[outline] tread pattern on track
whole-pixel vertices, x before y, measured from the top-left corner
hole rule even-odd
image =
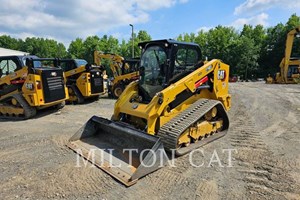
[[[0,119],[15,119],[19,120],[28,119],[36,115],[36,109],[35,107],[31,107],[28,103],[24,98],[21,93],[17,93],[19,94],[13,94],[12,97],[13,99],[14,97],[23,109],[24,110],[24,114],[20,116],[18,116],[13,113],[10,114],[12,115],[7,115],[3,113],[0,113]],[[11,107],[13,105],[6,105]],[[4,105],[6,104],[1,104]]]
[[[207,143],[225,135],[227,131],[225,130],[215,134],[214,136],[205,139],[193,144],[188,147],[183,147],[185,148],[178,149],[177,148],[177,143],[178,139],[183,132],[193,124],[195,123],[209,111],[214,107],[221,103],[220,101],[207,99],[200,99],[193,104],[188,108],[179,114],[161,127],[157,135],[161,138],[164,145],[165,149],[169,151],[176,148],[178,154],[184,154],[189,152],[193,149],[200,147]],[[226,117],[226,120],[223,120],[223,123],[228,122],[228,118],[226,112],[222,112],[224,113],[223,119]],[[228,128],[229,124],[223,124],[223,126]]]

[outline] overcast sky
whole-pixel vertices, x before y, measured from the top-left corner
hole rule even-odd
[[[270,26],[275,25],[280,22],[285,23],[293,12],[300,16],[300,0],[212,0],[208,1],[200,0],[14,0],[0,0],[0,35],[6,34],[17,38],[36,37],[45,37],[55,39],[67,45],[77,37],[84,38],[90,35],[97,35],[101,38],[104,34],[113,35],[115,38],[128,40],[131,33],[131,28],[128,24],[134,24],[134,31],[145,30],[151,35],[153,39],[174,38],[181,33],[187,33],[196,32],[201,29],[207,30],[218,25],[227,25],[240,29],[245,23],[254,25],[261,24],[265,26]]]

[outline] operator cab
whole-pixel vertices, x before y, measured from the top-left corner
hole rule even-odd
[[[142,49],[142,53],[140,61],[140,78],[139,85],[141,96],[143,97],[143,101],[151,101],[155,94],[171,84],[174,83],[193,71],[195,70],[195,67],[203,65],[201,52],[200,48],[197,44],[184,42],[179,42],[174,40],[168,39],[170,40],[158,40],[149,42],[145,42],[139,43],[139,47]]]
[[[82,59],[61,59],[60,62],[60,66],[63,70],[64,71],[66,72],[80,67],[84,65],[85,66],[89,63],[86,60]]]
[[[298,57],[293,57],[291,58],[290,59],[288,69],[287,78],[289,79],[293,79],[291,78],[297,77],[297,78],[299,77],[300,69],[300,58]]]
[[[0,59],[0,78],[3,76],[5,76],[11,73],[13,73],[21,69],[25,66],[26,66],[26,60],[29,59],[36,59],[39,57],[32,55],[20,56],[12,55],[10,56],[1,56]],[[34,61],[35,66],[37,66],[39,65],[39,61]]]

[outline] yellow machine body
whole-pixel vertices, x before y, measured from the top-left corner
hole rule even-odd
[[[112,73],[112,77],[109,77],[108,89],[109,94],[114,97],[117,98],[119,97],[127,85],[131,82],[138,79],[139,77],[139,72],[135,69],[131,69],[130,65],[127,62],[122,56],[114,54],[104,53],[103,53],[99,51],[94,51],[94,61],[96,65],[100,66],[103,64],[103,60],[105,60],[109,61],[109,67]],[[138,60],[136,60],[137,64]]]
[[[114,113],[112,119],[116,121],[120,119],[122,112],[137,118],[137,125],[147,127],[147,133],[154,135],[157,133],[157,122],[161,126],[168,122],[171,119],[201,98],[214,99],[221,101],[227,111],[229,110],[231,101],[230,96],[228,93],[228,76],[223,80],[218,80],[218,71],[223,71],[227,74],[229,74],[229,66],[218,60],[212,60],[182,79],[166,88],[156,95],[154,97],[150,103],[146,104],[135,102],[131,102],[130,100],[135,98],[138,94],[137,93],[138,82],[134,82],[127,86],[127,87],[124,91],[124,95],[121,95],[115,104]],[[171,110],[168,109],[168,105],[175,100],[177,95],[186,90],[192,92],[196,91],[195,83],[205,76],[214,73],[214,82],[213,93],[208,90],[203,90],[200,94],[196,94],[191,97],[186,99],[181,105]],[[147,124],[138,124],[143,120],[147,121]],[[162,101],[162,104],[158,104],[158,101]],[[130,123],[134,123],[134,120]]]
[[[270,84],[273,83],[294,84],[300,83],[300,59],[298,58],[291,58],[292,51],[295,37],[300,35],[300,26],[288,32],[285,47],[285,55],[282,60],[280,64],[280,72],[276,73],[275,77],[271,77],[271,76],[267,77],[266,82],[266,83]]]
[[[62,66],[65,72],[66,80],[68,88],[69,96],[71,97],[67,100],[71,102],[83,103],[85,99],[95,97],[99,97],[100,94],[104,92],[103,80],[101,70],[97,67],[89,66],[85,60],[77,59],[65,59],[61,60]]]
[[[68,91],[64,81],[65,77],[61,69],[53,67],[42,67],[34,68],[17,63],[22,59],[15,56],[9,57],[0,57],[1,62],[7,60],[16,63],[14,66],[18,65],[14,72],[6,71],[6,74],[0,78],[0,115],[5,118],[16,118],[25,119],[33,117],[36,114],[36,110],[54,106],[62,107],[68,98]],[[29,57],[29,62],[39,62],[43,60],[39,58],[33,57],[34,58]],[[0,71],[2,71],[6,66],[3,66]],[[48,61],[52,59],[44,59]]]
[[[91,161],[91,151],[94,150],[97,161],[93,163],[129,187],[140,178],[160,168],[168,159],[165,150],[178,156],[182,155],[224,136],[227,132],[229,124],[227,113],[231,106],[231,97],[228,92],[229,72],[229,66],[221,61],[216,59],[205,62],[201,61],[202,56],[199,46],[193,43],[178,42],[173,40],[159,40],[139,43],[143,51],[140,64],[140,79],[129,84],[115,103],[114,114],[110,120],[94,116],[71,138],[68,146],[83,157]],[[132,150],[129,154],[128,149]]]

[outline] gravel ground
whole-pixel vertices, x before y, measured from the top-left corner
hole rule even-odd
[[[76,167],[77,156],[65,146],[68,140],[91,116],[95,115],[110,118],[115,100],[104,98],[81,105],[68,105],[59,112],[51,112],[50,110],[40,111],[36,118],[24,121],[0,121],[0,199],[96,199],[300,199],[300,122],[300,85],[267,85],[261,82],[230,84],[230,92],[232,96],[232,108],[229,112],[230,122],[230,128],[226,136],[201,148],[204,154],[195,152],[192,156],[195,164],[203,163],[203,167],[197,167],[190,164],[189,160],[190,154],[175,159],[175,167],[167,166],[154,172],[139,180],[137,184],[127,188],[99,169],[90,164],[80,168]],[[232,160],[228,160],[228,149],[232,149]]]

